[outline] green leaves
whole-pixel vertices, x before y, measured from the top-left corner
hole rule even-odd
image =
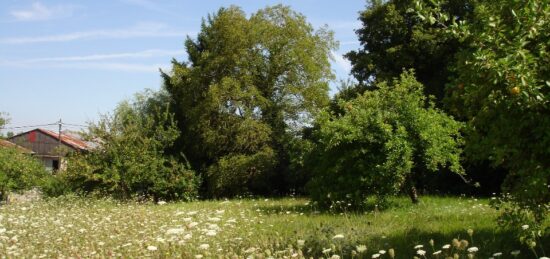
[[[27,154],[24,154],[15,148],[0,147],[0,201],[7,197],[2,197],[9,191],[16,191],[27,190],[41,185],[43,179],[47,177],[48,173],[41,162]]]
[[[326,109],[319,118],[317,136],[319,140],[318,146],[312,153],[310,159],[315,173],[309,187],[313,199],[323,206],[328,206],[337,201],[354,204],[357,208],[364,206],[365,198],[374,194],[382,203],[386,196],[396,194],[418,175],[429,172],[433,172],[445,167],[456,173],[463,173],[460,161],[462,138],[459,131],[463,126],[429,103],[423,93],[423,87],[414,77],[413,72],[405,72],[391,83],[379,83],[376,90],[368,91],[352,100],[339,103],[345,113],[339,116],[331,114]],[[360,193],[360,195],[352,195],[353,199],[347,198],[349,193]]]
[[[345,54],[353,66],[352,73],[361,84],[374,87],[375,82],[388,81],[400,75],[404,69],[414,69],[418,79],[425,87],[425,94],[436,96],[436,100],[440,105],[445,95],[445,84],[452,72],[448,68],[455,58],[454,54],[458,51],[459,41],[439,29],[449,25],[450,16],[454,20],[461,21],[470,15],[471,9],[475,1],[440,1],[422,0],[420,1],[384,1],[384,4],[369,6],[367,10],[362,11],[359,18],[364,25],[357,32],[362,49]],[[445,9],[448,13],[430,12],[434,9]],[[417,12],[409,12],[414,9]]]
[[[550,205],[549,177],[550,173],[547,158],[550,154],[546,144],[550,144],[550,136],[546,133],[550,125],[548,99],[550,74],[547,51],[549,46],[548,35],[550,35],[550,0],[528,0],[526,1],[481,1],[475,7],[471,24],[454,23],[453,28],[464,33],[454,36],[461,37],[465,44],[457,56],[459,60],[452,66],[456,74],[448,85],[464,85],[464,89],[449,88],[451,93],[447,100],[450,110],[467,121],[467,138],[466,153],[471,160],[482,160],[489,159],[496,166],[507,168],[510,172],[503,188],[514,196],[513,201],[517,206],[524,208],[539,221],[548,213],[544,207]],[[445,32],[451,34],[451,30],[441,29]],[[432,10],[437,13],[442,10]]]
[[[71,157],[68,163],[68,169],[67,180],[75,191],[87,193],[97,193],[122,198],[140,196],[148,198],[168,200],[190,200],[196,197],[198,186],[198,179],[188,164],[182,163],[175,158],[165,154],[165,150],[171,147],[179,134],[172,115],[168,110],[163,92],[153,93],[147,92],[142,95],[137,95],[133,102],[126,101],[120,104],[116,109],[113,115],[106,115],[96,124],[90,127],[90,138],[99,143],[99,147],[88,152]]]
[[[255,171],[254,182],[275,182],[272,177],[286,174],[289,166],[288,142],[299,134],[304,125],[311,123],[313,116],[328,103],[328,83],[333,77],[329,61],[330,52],[336,47],[332,32],[325,28],[314,30],[303,15],[293,11],[288,7],[279,5],[259,10],[248,17],[239,7],[222,8],[202,23],[201,30],[196,39],[187,38],[186,45],[190,63],[175,62],[171,74],[163,74],[165,86],[174,104],[174,110],[181,134],[179,150],[189,155],[194,168],[200,168],[212,195],[236,195],[236,190],[243,191],[248,187],[252,188],[252,180],[226,181],[222,179],[240,179],[250,171]],[[256,167],[253,162],[260,153],[265,155],[265,166]],[[274,186],[259,189],[267,194],[273,190],[288,187]],[[239,164],[238,168],[230,168],[227,160]],[[233,184],[244,185],[242,189],[234,188]],[[226,182],[227,191],[223,189]]]

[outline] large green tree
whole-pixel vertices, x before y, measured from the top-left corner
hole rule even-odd
[[[444,37],[437,26],[423,22],[412,10],[416,4],[411,0],[391,0],[387,1],[373,0],[368,2],[367,9],[361,12],[359,18],[364,25],[356,32],[362,46],[360,50],[348,52],[346,56],[352,63],[352,74],[361,82],[358,89],[360,93],[375,80],[382,81],[389,80],[400,75],[403,69],[414,69],[418,80],[424,85],[426,94],[435,95],[439,103],[445,95],[445,84],[450,73],[448,66],[454,59],[454,55],[462,44],[454,38]],[[445,0],[441,6],[450,15],[460,20],[467,19],[471,12],[473,4],[471,0]],[[427,0],[422,0],[422,2],[430,2]]]
[[[188,62],[174,61],[171,73],[163,73],[166,88],[172,99],[181,135],[177,152],[182,151],[187,154],[192,164],[204,177],[210,196],[230,196],[248,191],[265,193],[284,192],[287,185],[285,181],[290,161],[288,144],[296,137],[302,127],[310,122],[313,115],[328,102],[328,83],[333,77],[329,63],[330,51],[336,47],[332,33],[325,28],[314,30],[302,15],[284,6],[279,5],[260,10],[249,17],[238,7],[223,8],[203,21],[200,32],[195,39],[188,38],[185,43],[188,56]]]
[[[467,154],[473,159],[490,159],[494,165],[507,167],[510,171],[504,186],[505,190],[513,195],[512,202],[538,222],[542,221],[550,210],[550,148],[550,135],[548,130],[550,126],[550,42],[550,0],[511,0],[509,1],[479,1],[474,11],[474,19],[470,22],[462,22],[452,19],[441,7],[439,1],[424,5],[419,3],[417,9],[419,16],[425,18],[427,22],[439,25],[443,32],[465,43],[454,66],[456,74],[450,84],[453,90],[450,100],[452,111],[468,120],[468,136]]]
[[[434,106],[423,93],[423,87],[410,72],[405,72],[398,78],[389,83],[384,82],[377,84],[377,90],[369,91],[350,101],[342,101],[338,105],[347,112],[343,115],[331,113],[327,108],[317,119],[318,128],[315,133],[318,143],[309,158],[314,177],[308,186],[313,200],[323,207],[348,204],[354,208],[364,207],[366,199],[370,196],[378,196],[378,201],[383,203],[386,197],[397,193],[404,188],[411,195],[412,201],[416,203],[415,180],[424,174],[447,167],[452,171],[459,174],[463,172],[460,161],[462,138],[460,132],[461,124]]]

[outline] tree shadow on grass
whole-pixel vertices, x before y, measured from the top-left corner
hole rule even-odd
[[[498,252],[509,255],[512,250],[519,250],[523,247],[511,231],[501,230],[493,228],[483,228],[474,230],[473,236],[469,236],[466,231],[455,231],[448,233],[426,231],[413,227],[405,229],[402,233],[394,234],[390,233],[386,238],[375,238],[370,241],[371,245],[384,249],[394,248],[399,255],[397,258],[411,258],[416,255],[418,257],[417,250],[413,248],[418,245],[423,245],[422,250],[426,251],[426,255],[431,255],[436,251],[441,250],[442,255],[452,256],[452,254],[457,253],[466,256],[468,248],[475,247],[479,249],[476,254],[476,258],[487,258]],[[458,241],[466,240],[468,245],[461,250],[453,247],[452,241],[456,238]],[[527,257],[532,253],[525,249],[522,254]],[[443,245],[450,245],[451,249],[443,249]],[[434,247],[432,247],[429,240],[433,240]]]
[[[372,199],[368,199],[363,209],[355,209],[345,206],[345,204],[334,204],[334,206],[328,209],[319,207],[312,202],[303,203],[281,204],[263,204],[258,207],[261,211],[269,215],[296,213],[323,215],[340,215],[344,214],[351,215],[363,215],[369,213],[390,211],[391,210],[406,208],[414,208],[416,205],[411,202],[408,198],[398,197],[388,200],[384,206],[379,206]]]
[[[479,248],[475,258],[488,258],[499,252],[503,253],[503,258],[512,258],[509,252],[520,249],[521,253],[517,258],[535,258],[533,252],[519,242],[519,238],[511,231],[496,228],[496,222],[474,229],[471,238],[466,230],[467,226],[462,226],[451,218],[446,227],[444,218],[435,219],[431,217],[425,221],[435,220],[434,224],[441,225],[441,232],[436,229],[432,231],[418,228],[414,226],[414,222],[404,222],[405,226],[401,227],[382,236],[382,234],[373,234],[370,220],[356,222],[360,224],[367,224],[363,226],[353,226],[350,230],[343,233],[345,238],[339,241],[332,239],[336,234],[340,234],[345,222],[343,215],[341,220],[331,221],[319,221],[319,225],[303,230],[306,250],[305,255],[316,257],[325,256],[320,251],[330,247],[334,244],[338,244],[340,248],[339,255],[345,255],[341,258],[347,258],[356,247],[363,244],[368,247],[368,255],[362,258],[371,258],[372,254],[382,250],[394,249],[396,253],[396,258],[413,258],[413,256],[424,257],[416,255],[415,245],[424,245],[421,249],[425,251],[429,258],[436,258],[431,255],[438,250],[442,250],[440,258],[446,258],[442,255],[458,253],[462,254],[462,258],[467,258],[467,251],[454,249],[446,250],[441,247],[447,244],[451,245],[454,238],[468,241],[468,248],[475,247]],[[275,204],[270,205],[264,204],[258,208],[268,215],[302,214],[306,215],[329,215],[337,217],[340,213],[332,211],[320,211],[310,204],[303,203]],[[546,257],[549,253],[550,235],[547,235],[539,240],[537,247],[538,257],[543,256],[540,247],[546,248]],[[397,204],[399,209],[418,206],[402,202]],[[345,212],[346,216],[353,215],[362,216],[365,212]],[[434,240],[434,246],[430,246],[430,240]],[[393,208],[383,213],[390,213]]]
[[[366,245],[367,251],[360,258],[371,258],[372,255],[382,250],[387,252],[392,248],[395,252],[395,258],[412,258],[416,256],[420,258],[425,258],[416,251],[421,250],[425,251],[427,258],[442,258],[451,257],[456,253],[460,254],[460,258],[467,258],[468,248],[476,247],[478,250],[475,254],[475,258],[488,258],[499,252],[503,254],[503,258],[512,258],[510,251],[520,250],[520,255],[516,258],[538,258],[544,255],[540,252],[540,246],[547,245],[550,240],[550,235],[540,239],[541,243],[537,249],[538,257],[535,257],[533,252],[519,242],[512,232],[489,228],[476,229],[471,237],[464,231],[454,231],[450,233],[430,232],[411,227],[400,233],[391,233],[385,236],[373,236],[363,232],[364,236],[353,236],[348,233],[344,233],[345,239],[336,242],[330,238],[318,239],[324,233],[312,233],[305,241],[306,247],[313,248],[305,255],[315,257],[324,256],[320,251],[326,247],[331,247],[332,244],[336,243],[338,248],[337,254],[342,255],[342,258],[347,258],[358,245]],[[468,245],[460,249],[458,249],[452,245],[454,238],[467,241]],[[433,256],[433,253],[441,250],[439,257]],[[442,246],[450,244],[450,249],[443,249]],[[432,247],[429,240],[433,240],[434,247]],[[417,245],[422,245],[422,247],[415,249]],[[355,235],[361,235],[361,233],[355,233]]]

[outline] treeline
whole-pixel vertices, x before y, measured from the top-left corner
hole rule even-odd
[[[185,41],[187,61],[173,60],[171,71],[160,71],[165,85],[157,92],[148,92],[122,104],[111,114],[90,127],[90,137],[100,144],[98,149],[73,157],[66,173],[61,174],[69,189],[80,192],[160,199],[224,198],[239,195],[283,195],[295,192],[309,194],[319,206],[329,207],[337,202],[353,208],[364,208],[372,197],[377,204],[384,204],[390,194],[407,193],[415,203],[419,190],[492,192],[501,190],[511,194],[500,205],[525,218],[540,222],[549,210],[550,144],[549,88],[550,5],[547,0],[508,1],[454,0],[392,0],[369,2],[359,18],[364,26],[356,32],[362,48],[346,55],[353,67],[352,74],[357,80],[343,85],[335,97],[329,98],[329,83],[335,78],[330,67],[331,52],[339,46],[328,28],[313,29],[304,16],[280,5],[263,9],[248,16],[238,7],[222,8],[204,20],[198,35]]]

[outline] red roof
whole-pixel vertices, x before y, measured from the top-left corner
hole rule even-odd
[[[87,150],[90,148],[86,142],[82,140],[76,138],[63,133],[61,133],[61,142],[73,148],[80,150]],[[39,131],[54,138],[54,139],[59,140],[59,133],[44,129],[38,128],[29,132],[35,131]],[[20,135],[22,134],[17,134]]]

